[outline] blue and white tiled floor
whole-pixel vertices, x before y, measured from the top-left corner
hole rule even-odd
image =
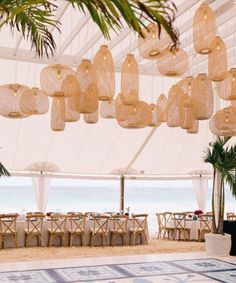
[[[7,283],[11,282],[24,283],[49,283],[62,282],[111,283],[163,283],[206,283],[219,282],[236,283],[236,260],[233,256],[221,259],[212,258],[208,258],[203,254],[179,254],[157,255],[130,256],[122,257],[100,258],[57,261],[44,261],[10,264],[0,264],[0,283]]]

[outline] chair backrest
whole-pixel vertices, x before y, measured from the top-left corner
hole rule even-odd
[[[200,230],[203,231],[212,231],[212,224],[213,216],[210,214],[202,214],[199,216],[200,226]]]
[[[16,220],[19,215],[16,213],[8,214],[0,214],[0,233],[12,233],[12,234],[16,232]]]
[[[147,228],[147,220],[148,214],[137,214],[132,216],[133,225],[133,229],[137,230],[135,231],[145,232]]]
[[[27,228],[27,232],[34,233],[41,233],[43,224],[43,221],[45,217],[46,216],[42,213],[38,212],[34,214],[33,213],[29,214],[26,214]]]
[[[49,217],[49,218],[51,221],[51,229],[52,233],[65,233],[66,229],[66,227],[68,215],[60,214],[51,214]]]
[[[233,212],[229,212],[227,213],[226,214],[227,220],[234,220],[234,218],[235,214]]]
[[[186,226],[186,216],[188,216],[184,213],[173,213],[172,216],[173,214],[174,224],[174,228],[180,229],[184,229]]]
[[[165,214],[163,213],[156,213],[158,225],[159,229],[162,229],[166,227],[166,225]]]
[[[81,213],[75,213],[71,214],[67,213],[69,222],[70,220],[70,224],[71,232],[74,233],[81,233],[85,231],[86,219],[86,215]]]
[[[94,216],[93,219],[93,227],[94,231],[96,231],[98,233],[104,233],[104,234],[108,232],[108,220],[111,218],[108,216]]]
[[[126,216],[122,215],[114,215],[112,216],[113,224],[113,228],[114,232],[117,232],[126,233],[127,231],[128,218]]]

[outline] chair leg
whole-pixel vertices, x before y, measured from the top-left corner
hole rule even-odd
[[[15,241],[15,245],[17,249],[18,247],[18,241],[17,234],[16,232],[14,236]]]
[[[51,247],[52,243],[52,234],[50,233],[49,235],[48,246]]]

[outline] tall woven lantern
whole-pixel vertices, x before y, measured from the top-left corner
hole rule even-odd
[[[116,101],[113,99],[106,101],[102,101],[100,104],[100,115],[102,118],[109,119],[116,118]]]
[[[193,127],[193,120],[194,120],[192,107],[191,100],[190,96],[189,95],[185,93],[184,96],[183,102],[180,108],[179,115],[179,123],[181,128],[185,129],[189,129]]]
[[[214,134],[218,136],[236,136],[236,107],[234,107],[230,106],[230,107],[225,108],[216,112],[216,114],[211,118],[210,123],[210,129],[212,132]]]
[[[227,100],[236,100],[236,68],[231,68],[226,74],[226,78],[222,81],[218,83],[218,94],[222,99]]]
[[[115,100],[115,109],[116,117],[117,121],[121,121],[121,122],[126,120],[129,114],[129,108],[132,106],[124,105],[122,102],[122,94],[118,94],[118,95]]]
[[[212,83],[209,79],[206,74],[202,73],[200,73],[193,81],[192,95],[191,96],[193,111],[194,118],[198,120],[204,120],[208,119],[212,116],[213,110],[213,101],[214,103],[213,90]]]
[[[54,131],[63,131],[65,128],[65,98],[63,95],[59,96],[60,95],[53,97],[52,105],[51,110],[51,129]]]
[[[66,97],[70,97],[70,101],[71,107],[72,109],[78,112],[80,111],[80,92],[79,83],[75,76],[69,75],[63,80],[63,81],[61,85],[61,90],[65,96]]]
[[[192,127],[188,129],[187,128],[187,133],[192,134],[197,134],[199,130],[199,121],[195,119],[193,119]]]
[[[65,121],[68,122],[74,122],[78,121],[80,117],[80,113],[76,110],[75,103],[75,96],[71,96],[69,97],[65,97]]]
[[[132,54],[128,54],[122,65],[121,70],[121,92],[123,96],[123,103],[128,105],[132,105],[137,103],[138,102],[139,94],[139,75],[138,66],[137,62],[135,58]]]
[[[192,76],[188,76],[177,83],[178,86],[181,87],[181,88],[183,92],[188,94],[191,98],[192,94],[193,87],[194,79]],[[181,101],[178,102],[181,104]]]
[[[157,101],[156,105],[157,105],[159,112],[158,118],[160,122],[166,122],[167,116],[167,111],[168,101],[167,97],[163,94],[162,94],[158,97]]]
[[[204,54],[209,54],[212,50],[212,46],[211,44],[215,36],[216,32],[216,25],[215,23],[216,19],[214,11],[211,9],[207,3],[203,3],[196,11],[193,20],[193,41],[194,47],[197,53]]]
[[[29,116],[29,114],[27,114],[21,111],[20,104],[20,100],[22,96],[25,91],[29,90],[30,89],[26,86],[19,84],[6,84],[0,86],[0,115],[2,115],[8,118],[23,118]]]
[[[23,93],[20,98],[19,102],[20,106],[20,110],[24,113],[30,115],[38,115],[47,113],[49,109],[49,100],[45,93],[41,90],[39,88],[33,87],[32,89],[28,89],[25,91]]]
[[[160,125],[161,125],[161,121],[159,120],[161,120],[159,116],[160,116],[160,107],[158,107],[158,106],[154,104],[150,104],[150,105],[152,116],[151,120],[148,126],[152,127],[156,127]]]
[[[210,80],[215,81],[221,81],[225,79],[226,78],[227,70],[227,56],[225,44],[221,37],[217,36],[216,36],[214,40],[212,42],[212,47],[213,51],[209,54],[208,61],[208,75]]]
[[[115,93],[115,78],[114,65],[112,55],[107,45],[102,45],[99,50],[96,54],[94,58],[94,66],[96,75],[98,91],[99,99],[103,101],[112,99]]]
[[[158,27],[156,24],[150,23],[147,27],[147,28],[142,29],[142,31],[143,37],[139,36],[138,41],[138,49],[141,56],[145,59],[155,59],[159,57],[161,53],[162,52],[167,49],[171,42],[170,38],[166,31],[163,28],[162,30],[159,38],[159,32]]]
[[[162,75],[169,76],[178,76],[182,75],[187,71],[188,67],[188,57],[187,53],[182,49],[184,48],[180,48],[177,50],[167,50],[158,58],[157,62],[157,66],[158,70]]]
[[[69,75],[75,76],[75,71],[71,68],[65,65],[57,64],[52,64],[54,65],[45,66],[47,67],[43,68],[40,74],[40,80],[41,88],[46,94],[50,96],[54,96],[56,92],[61,92],[61,85],[65,78]]]
[[[89,124],[93,124],[97,123],[98,119],[98,109],[96,112],[92,113],[84,114],[84,121]]]
[[[93,65],[90,61],[91,60],[84,59],[79,65],[76,72],[76,77],[79,83],[80,89],[80,113],[93,113],[97,111],[98,107],[98,91],[97,86],[96,77]]]

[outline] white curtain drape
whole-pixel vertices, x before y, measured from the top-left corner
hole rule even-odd
[[[205,178],[201,176],[197,177],[195,177],[192,179],[193,187],[195,194],[198,206],[198,209],[203,211],[204,212],[206,211],[207,197],[208,182],[207,178]]]
[[[40,212],[45,212],[48,200],[48,195],[50,188],[50,181],[51,181],[50,177],[47,177],[42,174],[38,177],[32,177],[33,189],[34,187],[36,199],[37,205],[37,210]]]

